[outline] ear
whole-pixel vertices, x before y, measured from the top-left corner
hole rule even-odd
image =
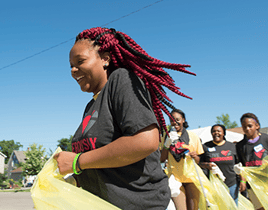
[[[110,53],[109,52],[105,52],[100,55],[100,56],[104,67],[107,68],[108,67],[111,60]]]
[[[256,128],[259,132],[260,126],[257,122],[256,124]]]

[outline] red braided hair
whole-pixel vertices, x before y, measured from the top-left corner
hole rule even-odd
[[[174,81],[168,73],[162,68],[166,68],[175,70],[194,75],[195,74],[185,69],[186,67],[190,67],[190,65],[177,64],[165,62],[154,58],[150,56],[132,39],[127,35],[121,32],[105,28],[98,27],[94,28],[88,29],[80,33],[76,38],[76,42],[82,39],[89,39],[95,42],[92,44],[100,46],[99,52],[109,52],[111,56],[111,61],[109,71],[113,71],[118,68],[125,68],[131,70],[141,79],[142,79],[151,96],[153,109],[157,120],[160,126],[160,134],[164,131],[168,133],[164,118],[162,111],[168,115],[172,119],[173,119],[166,106],[176,110],[163,88],[164,86],[175,93],[184,97],[191,99],[190,97],[184,94],[179,91],[180,88],[175,85]]]

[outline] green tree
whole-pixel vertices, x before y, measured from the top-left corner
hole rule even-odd
[[[64,151],[70,151],[70,152],[72,151],[72,147],[71,144],[73,136],[71,134],[68,140],[68,138],[63,138],[59,140],[58,141],[58,145],[56,146],[62,147],[60,148]]]
[[[36,175],[40,172],[44,165],[47,160],[47,156],[45,154],[45,147],[44,149],[42,145],[38,145],[34,143],[35,144],[30,145],[29,150],[25,152],[26,159],[26,163],[22,163],[23,176],[30,175]]]
[[[4,184],[4,182],[8,179],[7,172],[8,171],[4,170],[4,174],[1,174],[0,172],[0,185]]]
[[[8,157],[5,160],[5,164],[7,164],[9,159],[11,155],[14,150],[19,150],[20,147],[22,147],[24,146],[19,143],[21,142],[14,142],[14,140],[4,140],[0,141],[0,151]]]
[[[220,124],[224,125],[226,129],[238,127],[237,123],[235,122],[237,121],[231,122],[230,119],[229,114],[223,114],[220,116],[215,117],[217,118],[217,119],[216,123],[219,124]]]

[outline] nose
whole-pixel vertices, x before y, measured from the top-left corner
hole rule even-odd
[[[74,73],[78,71],[78,68],[76,67],[72,67],[71,69],[71,73]]]
[[[71,70],[71,74],[73,78],[78,70],[78,68],[76,67],[72,67]]]

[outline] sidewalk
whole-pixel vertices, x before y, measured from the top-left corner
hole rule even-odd
[[[7,210],[31,210],[35,209],[34,206],[31,196],[31,193],[29,192],[1,192],[0,190],[0,209]]]

